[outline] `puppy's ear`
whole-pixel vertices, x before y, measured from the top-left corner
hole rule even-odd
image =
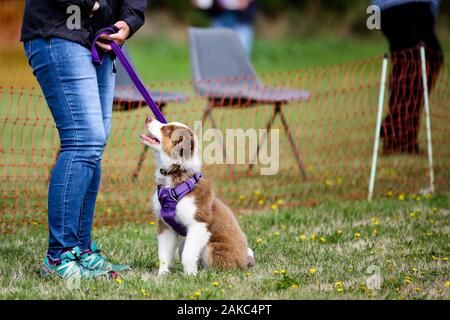
[[[192,158],[194,154],[195,148],[195,139],[194,135],[192,131],[186,128],[182,128],[178,127],[177,129],[172,132],[171,138],[173,145],[172,153],[172,157],[176,159],[181,159],[188,160]]]

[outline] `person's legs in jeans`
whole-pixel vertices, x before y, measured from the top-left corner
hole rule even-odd
[[[106,56],[102,64],[103,65],[96,66],[97,79],[101,105],[103,125],[106,138],[105,141],[107,141],[111,129],[112,111],[115,83],[115,76],[113,72],[112,59],[108,56]],[[101,176],[101,158],[95,170],[90,184],[84,197],[81,216],[79,235],[79,245],[81,250],[86,250],[90,248],[90,243],[92,239],[92,227],[95,209],[96,200],[99,188]]]
[[[58,129],[61,145],[61,151],[51,175],[49,188],[48,203],[49,242],[48,255],[53,259],[58,259],[62,252],[79,244],[79,236],[82,205],[89,187],[96,172],[106,141],[106,137],[98,85],[96,67],[92,64],[90,51],[77,43],[57,38],[44,39],[40,38],[25,43],[25,49],[34,73],[39,82]]]

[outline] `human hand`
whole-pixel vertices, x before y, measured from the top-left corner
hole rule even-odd
[[[114,24],[119,30],[117,33],[108,35],[104,35],[100,36],[100,39],[105,39],[114,41],[119,45],[123,44],[123,42],[127,39],[130,34],[130,28],[126,22],[124,21],[119,21]],[[108,51],[112,50],[111,46],[108,44],[103,43],[99,41],[95,42],[98,46],[106,51]]]

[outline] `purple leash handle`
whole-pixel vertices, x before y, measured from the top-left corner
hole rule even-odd
[[[99,39],[101,35],[107,35],[117,33],[119,29],[113,25],[109,27],[105,28],[98,31],[95,36],[92,45],[92,61],[96,64],[101,64],[103,60],[106,53],[102,51],[99,54],[99,50],[96,45],[96,41],[100,41],[110,45],[113,51],[126,71],[130,77],[136,88],[140,93],[144,99],[146,103],[153,113],[158,121],[162,123],[167,123],[167,120],[142,82],[126,56],[122,51],[119,45],[112,41],[104,39]]]

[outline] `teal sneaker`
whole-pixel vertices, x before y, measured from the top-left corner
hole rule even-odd
[[[79,263],[80,254],[81,254],[79,247],[75,247],[70,250],[65,252],[60,256],[60,260],[56,263],[50,262],[49,257],[45,257],[40,269],[40,275],[43,277],[55,277],[63,279],[90,279],[102,276],[108,276],[108,273],[104,271],[93,270],[89,270]]]
[[[96,270],[108,272],[119,272],[131,270],[131,266],[127,265],[113,264],[104,256],[100,253],[101,251],[97,246],[95,242],[91,240],[91,246],[89,250],[81,254],[80,262],[88,269],[92,270]]]

